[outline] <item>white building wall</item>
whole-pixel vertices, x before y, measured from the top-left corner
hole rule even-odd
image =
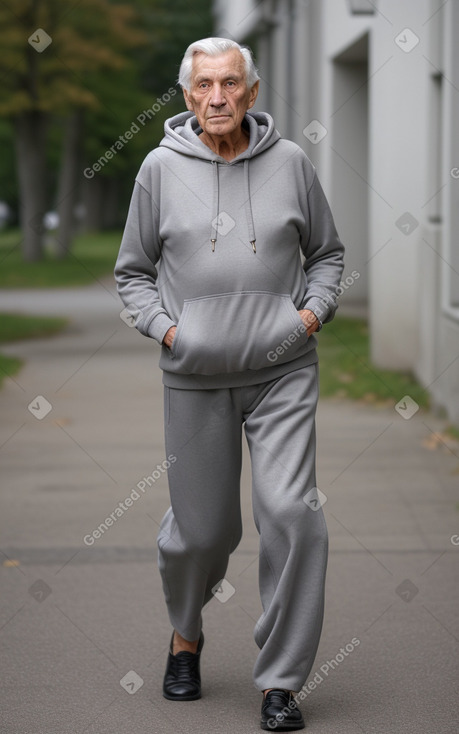
[[[430,30],[422,22],[429,14],[429,0],[419,0],[400,3],[396,0],[384,0],[384,13],[390,22],[381,16],[376,17],[372,36],[370,65],[372,72],[370,110],[370,137],[372,141],[370,152],[371,185],[370,206],[370,330],[372,337],[372,357],[379,366],[410,370],[415,363],[419,352],[418,313],[418,260],[422,239],[425,235],[425,214],[423,209],[427,201],[426,172],[426,152],[428,148],[428,126],[427,122],[429,78],[422,55]],[[406,39],[405,46],[415,42],[414,32],[421,41],[408,53],[394,42],[394,37],[406,28],[411,29],[398,37]]]
[[[288,67],[288,0],[286,0],[282,3],[278,3],[273,20],[275,21],[270,36],[270,53],[275,63],[272,64],[272,75],[269,81],[271,88],[270,94],[276,122],[276,126],[281,134],[286,137],[288,133],[289,124],[288,121],[292,114],[289,103],[289,87],[287,83]],[[264,70],[260,70],[262,74]]]
[[[437,183],[441,189],[441,200],[439,208],[441,219],[439,234],[433,243],[438,254],[435,258],[438,289],[434,312],[439,314],[435,326],[435,340],[436,346],[432,378],[429,382],[429,390],[438,406],[445,407],[453,420],[459,425],[459,133],[459,3],[450,1],[445,7],[438,20],[440,24],[439,53],[444,74],[442,97],[442,112],[440,142],[440,150],[442,161]],[[428,345],[424,345],[423,356],[429,352]]]
[[[257,2],[216,3],[217,28],[225,27],[238,42],[257,36],[257,49],[262,81],[259,107],[271,112],[281,133],[295,140],[307,153],[316,166],[347,250],[345,276],[354,269],[362,276],[342,295],[342,305],[367,307],[370,326],[372,359],[378,366],[413,371],[432,396],[434,405],[445,410],[454,422],[459,423],[459,134],[459,3],[454,0],[371,0],[377,11],[372,15],[353,15],[349,9],[353,0],[268,0]],[[328,132],[318,144],[312,144],[302,132],[312,120],[318,120]]]

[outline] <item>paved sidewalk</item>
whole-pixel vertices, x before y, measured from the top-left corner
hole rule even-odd
[[[244,538],[231,560],[227,578],[236,591],[225,604],[213,599],[204,612],[206,643],[202,657],[203,699],[188,703],[168,702],[160,694],[170,632],[156,562],[156,533],[169,501],[164,469],[161,375],[157,367],[159,348],[120,320],[121,307],[110,279],[81,290],[4,292],[0,297],[0,309],[71,316],[67,331],[51,339],[16,343],[4,350],[27,359],[24,369],[0,391],[0,459],[2,472],[0,654],[3,666],[0,734],[210,734],[259,731],[260,694],[253,687],[251,675],[257,649],[251,633],[261,609],[258,596],[257,537],[251,514],[249,463],[246,459],[243,474]],[[310,734],[455,734],[457,727],[459,608],[458,560],[459,548],[459,448],[453,443],[445,447],[434,435],[444,424],[421,410],[407,421],[391,407],[378,408],[342,401],[321,401],[318,415],[319,487],[327,499],[324,509],[330,533],[330,553],[324,630],[314,668],[301,705]],[[150,474],[155,480],[91,546],[84,541]]]

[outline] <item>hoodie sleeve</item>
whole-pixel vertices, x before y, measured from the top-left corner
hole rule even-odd
[[[337,306],[337,294],[344,265],[344,247],[340,240],[335,227],[331,211],[320,183],[314,170],[313,180],[307,194],[307,216],[309,227],[309,234],[307,241],[303,241],[301,247],[305,257],[304,268],[308,283],[302,307],[313,311],[322,324],[331,320],[335,313]]]
[[[161,242],[159,234],[159,211],[150,193],[137,178],[134,187],[120,249],[114,271],[118,292],[125,306],[135,319],[135,326],[143,334],[157,340],[160,345],[169,328],[176,325],[162,306],[157,281],[157,272],[156,265],[161,255]]]

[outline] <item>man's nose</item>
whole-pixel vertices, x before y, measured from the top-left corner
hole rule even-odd
[[[225,98],[224,100],[223,90],[221,85],[217,83],[212,86],[212,92],[210,100],[210,104],[215,107],[219,107],[225,104]]]

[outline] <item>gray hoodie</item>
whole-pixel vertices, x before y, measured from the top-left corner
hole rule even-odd
[[[230,163],[212,151],[197,137],[202,131],[193,112],[184,112],[168,120],[161,145],[146,157],[137,176],[115,271],[119,294],[141,333],[161,343],[170,326],[178,326],[171,350],[163,345],[159,364],[163,371],[163,383],[173,388],[198,389],[240,386],[268,381],[317,361],[315,335],[308,337],[297,310],[311,309],[322,323],[332,320],[336,307],[336,294],[343,268],[343,248],[336,231],[330,209],[311,162],[297,144],[281,138],[268,114],[248,111],[243,122],[250,134],[249,147]]]

